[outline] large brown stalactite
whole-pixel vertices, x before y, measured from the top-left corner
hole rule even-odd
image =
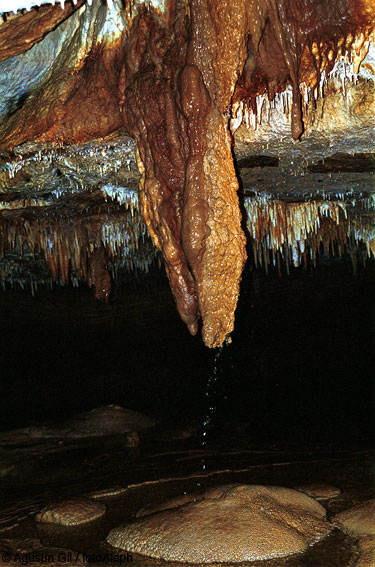
[[[246,57],[244,25],[239,25],[239,13],[245,23],[246,15],[240,5],[232,2],[227,5],[194,1],[190,5],[191,18],[188,36],[184,32],[187,22],[184,7],[181,8],[170,28],[154,14],[144,10],[131,28],[126,65],[121,86],[125,89],[124,104],[126,125],[137,140],[143,177],[141,185],[143,216],[156,245],[162,250],[171,287],[181,316],[193,334],[197,331],[198,317],[202,317],[204,342],[211,347],[220,346],[232,330],[241,274],[245,260],[245,238],[242,232],[237,193],[238,186],[231,153],[231,137],[228,126],[228,109],[235,86]],[[225,53],[219,48],[225,44]]]
[[[183,84],[183,108],[189,122],[190,158],[186,172],[183,244],[196,282],[200,311],[203,322],[203,338],[206,345],[216,347],[221,345],[223,341],[232,331],[241,275],[246,256],[244,235],[241,228],[241,218],[237,194],[238,186],[231,151],[232,141],[229,129],[228,110],[237,80],[241,73],[246,57],[246,40],[247,14],[242,1],[210,2],[198,0],[191,2],[192,37],[189,45],[188,62],[192,70]],[[195,108],[196,100],[200,101],[201,110],[205,115],[203,121]],[[189,83],[196,92],[196,98],[190,96],[186,101]]]
[[[219,347],[232,331],[241,275],[246,256],[237,193],[238,186],[231,153],[232,139],[229,129],[230,110],[234,99],[252,98],[266,89],[271,99],[290,82],[293,89],[291,116],[292,137],[297,141],[304,132],[300,83],[305,80],[315,87],[324,69],[328,74],[336,60],[340,45],[339,38],[354,26],[354,1],[343,0],[325,10],[321,0],[246,2],[242,0],[191,0],[188,8],[180,2],[164,17],[151,10],[143,9],[131,28],[120,88],[125,124],[138,143],[140,168],[142,172],[141,197],[144,218],[155,244],[162,250],[171,287],[181,316],[193,334],[197,331],[198,318],[202,318],[204,343],[211,347]],[[368,11],[357,27],[364,31],[370,16]]]

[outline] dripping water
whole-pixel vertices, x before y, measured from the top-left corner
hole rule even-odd
[[[213,420],[217,407],[217,402],[218,390],[217,392],[218,381],[223,372],[223,368],[221,362],[221,358],[225,343],[228,344],[226,339],[222,346],[216,350],[212,363],[212,368],[208,378],[205,391],[206,407],[206,413],[202,422],[202,429],[201,446],[204,450],[207,445],[207,440],[208,432]],[[206,457],[204,453],[201,462],[203,471],[206,471]],[[196,484],[200,487],[200,482]]]

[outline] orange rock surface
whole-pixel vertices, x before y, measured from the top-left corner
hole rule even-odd
[[[63,9],[58,5],[44,5],[34,8],[28,12],[13,14],[14,13],[7,14],[4,21],[0,26],[0,61],[20,54],[28,50],[36,43],[42,40],[45,35],[66,19],[84,3],[84,0],[78,0],[77,4],[67,3]]]

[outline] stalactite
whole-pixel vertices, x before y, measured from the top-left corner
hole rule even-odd
[[[105,254],[105,249],[102,247],[98,247],[91,253],[89,260],[89,274],[88,283],[90,287],[95,286],[95,297],[100,300],[108,302],[109,295],[111,290],[111,280],[107,268],[107,262]]]
[[[143,220],[156,247],[160,248],[178,311],[192,334],[196,334],[200,318],[205,345],[218,348],[232,331],[242,269],[247,255],[237,194],[238,184],[232,157],[233,136],[243,121],[255,130],[276,111],[285,114],[290,121],[292,138],[297,142],[307,130],[310,110],[334,83],[346,98],[370,47],[375,21],[375,6],[373,0],[170,0],[164,3],[127,0],[123,6],[116,0],[104,8],[99,4],[87,4],[70,17],[77,22],[75,40],[81,48],[67,58],[63,49],[57,63],[15,111],[6,113],[1,144],[6,151],[28,140],[73,143],[103,136],[124,125],[137,142],[137,160],[141,174],[139,201]],[[287,266],[305,261],[307,246],[314,262],[321,243],[329,253],[337,245],[340,253],[346,243],[329,232],[334,225],[341,231],[343,208],[331,203],[296,204],[259,202],[248,206],[256,261],[266,267],[283,255]],[[57,222],[48,230],[41,220],[36,234],[32,225],[8,234],[9,245],[23,247],[24,233],[32,251],[41,249],[52,270],[66,284],[74,270],[105,290],[103,266],[108,257],[135,248],[139,237],[129,229],[125,241],[119,244],[115,224],[69,227],[70,238],[66,240]],[[114,185],[101,179],[99,191],[114,202],[127,204],[133,217],[137,215],[134,191]],[[39,199],[1,201],[0,209],[39,208],[40,216],[50,202]],[[21,156],[6,164],[10,179],[20,175],[28,158]],[[98,178],[108,174],[111,163],[103,159],[95,166]],[[81,189],[79,175],[72,174],[71,192]],[[39,156],[39,161],[54,160],[58,147],[47,156]],[[53,196],[59,199],[65,189],[53,188]],[[39,41],[39,34],[31,33],[29,42]],[[47,10],[56,18],[56,7]],[[27,15],[28,23],[39,14]]]
[[[15,250],[21,255],[25,249],[27,257],[29,253],[36,262],[41,256],[45,261],[53,281],[66,285],[77,277],[95,287],[95,294],[98,299],[107,300],[110,292],[110,278],[107,269],[108,262],[118,265],[128,270],[135,268],[146,271],[155,256],[155,251],[150,253],[147,258],[134,259],[138,252],[140,242],[145,237],[145,228],[137,209],[129,210],[134,205],[134,196],[130,196],[133,202],[115,206],[116,212],[109,214],[107,210],[103,213],[81,218],[57,216],[56,212],[51,216],[23,219],[22,217],[0,220],[0,247],[4,258],[9,251]],[[32,283],[35,290],[35,282]]]
[[[253,198],[245,198],[245,204],[247,225],[251,239],[255,264],[267,269],[271,262],[269,255],[270,251],[274,253],[273,264],[277,263],[280,272],[280,258],[283,258],[287,271],[290,265],[299,266],[307,261],[307,249],[309,252],[314,264],[322,246],[326,255],[341,255],[349,249],[352,239],[358,245],[364,242],[369,257],[375,257],[374,226],[367,218],[348,216],[348,207],[344,201],[324,201],[288,202],[264,196],[258,196]]]

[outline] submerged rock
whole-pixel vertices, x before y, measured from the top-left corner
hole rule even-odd
[[[164,504],[164,510],[138,519],[133,523],[114,528],[107,537],[107,541],[115,547],[163,560],[197,563],[253,561],[285,556],[301,552],[330,532],[331,527],[325,519],[325,509],[317,502],[301,492],[281,487],[249,485],[229,485],[215,488],[204,495],[197,495],[197,500],[184,504],[185,499],[175,499]]]
[[[347,510],[345,510],[335,515],[332,520],[334,524],[347,533],[354,536],[363,535],[375,535],[375,498],[361,503]]]
[[[102,503],[93,501],[86,498],[74,498],[72,499],[56,503],[55,503],[46,507],[36,515],[36,521],[44,523],[50,523],[68,526],[74,526],[90,522],[102,516],[106,511],[106,506]]]

